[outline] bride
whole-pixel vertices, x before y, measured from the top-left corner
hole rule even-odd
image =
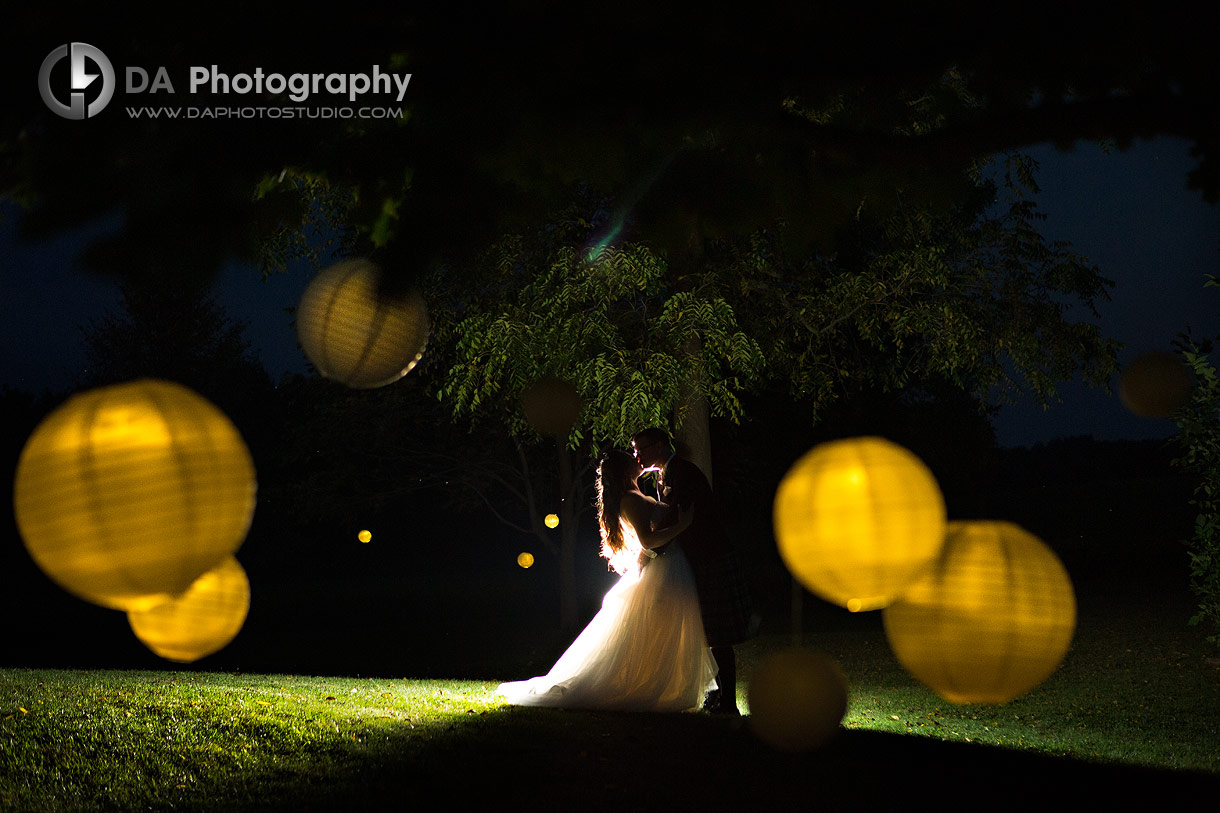
[[[512,704],[570,708],[639,711],[680,711],[700,708],[706,693],[715,687],[716,664],[706,644],[694,579],[684,554],[673,539],[692,522],[692,512],[679,512],[678,524],[660,531],[651,530],[651,516],[661,505],[638,490],[636,481],[642,471],[639,463],[626,452],[610,451],[602,459],[598,473],[598,503],[603,555],[621,576],[604,598],[601,609],[545,676],[500,685],[495,692]]]

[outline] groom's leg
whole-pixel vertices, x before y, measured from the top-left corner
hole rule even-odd
[[[740,714],[736,702],[736,668],[735,653],[732,646],[718,646],[710,648],[718,667],[717,682],[719,693],[717,705],[710,711],[718,713]]]

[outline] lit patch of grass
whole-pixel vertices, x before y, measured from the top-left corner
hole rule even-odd
[[[326,792],[386,758],[400,759],[404,748],[421,747],[440,732],[491,707],[490,684],[464,681],[408,681],[162,672],[100,672],[0,670],[0,803],[20,809],[39,809],[51,799],[64,808],[244,806]]]
[[[1022,784],[1056,783],[1060,797],[1096,805],[1133,799],[1132,783],[1152,792],[1211,798],[1220,788],[1220,672],[1207,662],[1201,637],[1187,628],[1129,620],[1082,624],[1065,664],[1043,686],[1002,706],[953,706],[919,684],[897,665],[875,616],[835,621],[807,636],[803,644],[839,659],[849,680],[851,699],[842,734],[828,747],[809,754],[775,754],[743,728],[703,714],[661,715],[562,711],[504,706],[491,695],[495,682],[372,679],[178,672],[69,671],[0,669],[0,809],[53,810],[405,809],[439,800],[505,807],[544,803],[559,810],[807,807],[811,799],[831,808],[892,806],[894,789],[933,783],[955,793],[1021,777]],[[790,643],[787,635],[759,638],[739,648],[739,704],[744,710],[750,674],[765,655]]]
[[[1080,624],[1072,647],[1060,668],[1043,685],[1003,705],[955,705],[939,697],[904,671],[890,651],[879,623],[859,622],[854,630],[807,634],[804,645],[826,652],[840,661],[849,680],[850,702],[843,726],[849,730],[876,731],[1016,749],[1083,760],[1220,774],[1220,751],[1215,747],[1220,729],[1220,671],[1208,662],[1200,634],[1182,624],[1171,626],[1161,617],[1152,624],[1135,619],[1108,624]],[[791,643],[779,638],[755,643],[743,678],[765,651]]]

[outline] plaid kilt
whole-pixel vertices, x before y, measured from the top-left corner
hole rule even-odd
[[[732,549],[722,552],[708,561],[691,559],[708,646],[714,647],[734,645],[752,638],[756,631],[753,621],[753,609],[745,574],[739,565]]]

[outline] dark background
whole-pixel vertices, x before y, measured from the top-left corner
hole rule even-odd
[[[557,567],[543,554],[529,571],[515,566],[516,554],[531,544],[455,494],[415,494],[371,514],[337,512],[330,521],[304,520],[280,492],[289,465],[276,457],[296,424],[281,392],[293,375],[307,374],[284,309],[292,307],[312,272],[304,263],[266,281],[207,216],[208,196],[170,215],[171,235],[183,234],[182,265],[214,263],[216,298],[246,331],[273,384],[278,384],[239,426],[258,455],[260,499],[250,536],[238,555],[253,582],[251,611],[245,630],[230,647],[187,668],[356,674],[516,677],[547,666],[565,643],[557,630]],[[1061,404],[1047,411],[1026,401],[1002,408],[990,427],[949,405],[932,414],[869,395],[842,405],[815,429],[783,403],[755,398],[743,426],[713,425],[717,491],[733,510],[733,531],[749,555],[766,632],[788,631],[791,591],[770,536],[770,501],[779,478],[794,459],[819,440],[861,433],[882,434],[906,445],[926,460],[943,485],[951,516],[1011,519],[1043,537],[1063,557],[1080,591],[1114,578],[1153,578],[1188,589],[1183,539],[1190,533],[1189,484],[1170,467],[1172,423],[1129,416],[1111,394],[1067,383]],[[1043,166],[1038,177],[1047,236],[1070,241],[1117,284],[1099,319],[1104,332],[1124,342],[1121,363],[1148,349],[1165,350],[1178,331],[1217,332],[1217,296],[1201,287],[1220,247],[1220,211],[1185,183],[1198,161],[1188,140],[1151,134],[1108,154],[1089,141],[1027,145]],[[66,397],[85,373],[80,329],[117,305],[116,279],[87,269],[81,255],[96,239],[140,226],[82,196],[80,218],[53,228],[23,228],[23,215],[7,199],[0,207],[0,377],[3,393],[4,489],[9,489],[19,450],[40,417]],[[139,38],[113,20],[55,20],[23,11],[8,29],[23,41],[6,52],[5,96],[19,109],[38,105],[35,81],[39,61],[53,46],[75,39],[146,56],[145,62],[200,59],[219,29],[233,32],[224,47],[266,55],[264,62],[329,64],[351,71],[356,46],[331,47],[370,32],[368,51],[403,36],[447,67],[482,42],[496,40],[495,20],[447,21],[432,34],[380,25],[372,16],[328,25],[247,18],[238,26],[213,22]],[[130,635],[123,614],[89,606],[52,585],[30,562],[6,510],[0,564],[0,663],[14,666],[165,667]],[[518,87],[566,69],[547,58],[580,51],[581,42],[557,38],[557,24],[471,68]],[[539,85],[539,104],[571,104],[574,112],[613,106],[616,65],[609,60],[588,77],[579,97],[560,98]],[[611,580],[597,554],[596,531],[586,516],[580,604],[587,618]],[[689,27],[648,34],[623,51],[624,60],[641,65],[702,25],[693,17]],[[239,139],[203,146],[193,133],[192,173],[244,157]],[[768,47],[758,40],[705,75],[709,89]],[[904,24],[882,21],[868,47],[882,54]],[[807,597],[808,624],[832,623],[839,612]],[[608,22],[607,38],[633,29],[624,9]],[[163,159],[151,150],[134,158],[141,178]],[[110,153],[81,156],[81,165],[102,175]],[[467,104],[454,77],[446,77],[454,111]],[[366,526],[375,532],[371,544],[360,545],[355,534]],[[1066,29],[1043,32],[1056,43],[1073,39]],[[282,147],[291,152],[304,137],[289,132]],[[195,217],[210,230],[191,234]],[[410,377],[394,387],[423,387]]]

